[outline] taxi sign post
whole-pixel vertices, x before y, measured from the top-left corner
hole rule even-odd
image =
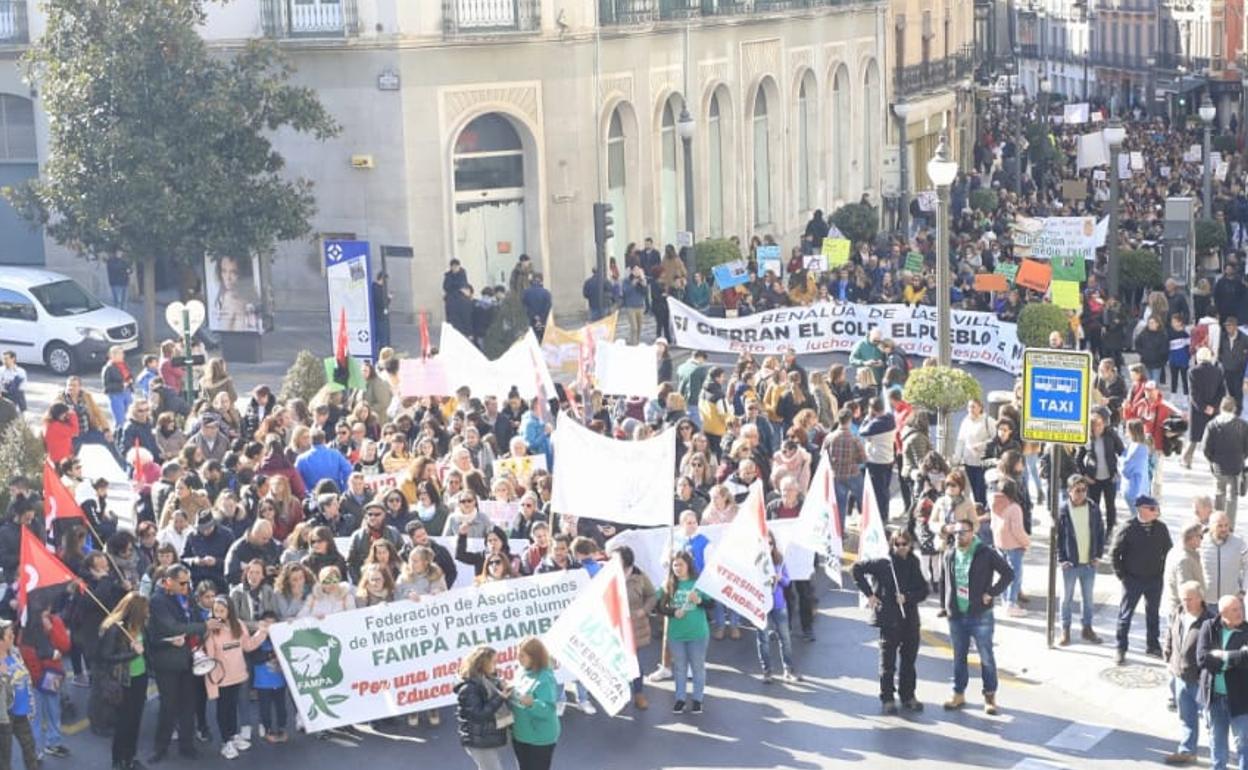
[[[1066,450],[1062,445],[1084,445],[1089,439],[1089,415],[1092,380],[1092,354],[1087,351],[1073,351],[1049,349],[1024,350],[1023,392],[1021,437],[1025,441],[1048,442],[1050,446],[1050,491],[1049,498],[1050,522],[1049,565],[1046,617],[1046,640],[1049,648],[1054,646],[1056,612],[1058,501],[1063,481],[1060,477],[1061,455]]]

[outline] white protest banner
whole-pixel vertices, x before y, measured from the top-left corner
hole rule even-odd
[[[418,398],[428,396],[447,397],[455,395],[456,386],[451,384],[452,377],[448,372],[446,366],[448,359],[441,356],[435,356],[427,359],[419,358],[401,359],[399,366],[399,397],[404,398]]]
[[[1184,152],[1183,159],[1185,162],[1194,163],[1198,163],[1202,162],[1203,156],[1203,147],[1199,144],[1194,144],[1189,146],[1188,150]]]
[[[936,355],[937,315],[934,307],[893,304],[874,305],[823,303],[770,310],[743,317],[711,318],[672,298],[668,302],[676,347],[713,352],[748,352],[758,355],[780,355],[790,346],[799,354],[849,351],[874,328],[880,328],[885,338],[893,339],[905,353],[928,358]],[[1018,341],[1016,324],[1000,321],[993,313],[955,310],[952,316],[952,353],[954,360],[985,364],[1014,374],[1021,371],[1022,347]]]
[[[1105,171],[1101,169],[1097,169],[1093,171],[1093,181],[1106,181],[1108,178]]]
[[[674,517],[674,497],[671,482],[675,459],[675,428],[670,428],[655,436],[641,441],[621,441],[598,434],[570,419],[561,419],[552,435],[558,473],[553,474],[552,507],[554,511],[638,526],[658,526],[671,524]]]
[[[768,540],[761,482],[755,482],[733,521],[729,524],[720,543],[709,554],[704,568],[694,587],[748,620],[759,629],[766,629],[768,615],[773,606],[773,591],[776,574]]]
[[[1083,124],[1088,122],[1089,118],[1089,104],[1085,102],[1080,103],[1065,104],[1062,117],[1062,123],[1067,124]]]
[[[1170,166],[1164,165],[1158,168],[1159,175],[1163,178],[1169,178],[1171,171]]]
[[[1087,260],[1095,260],[1096,220],[1092,217],[1062,217],[1030,218],[1020,217],[1012,228],[1012,234],[1016,255],[1041,260],[1079,256]]]
[[[108,510],[115,514],[126,529],[133,530],[136,524],[134,506],[138,499],[138,494],[131,479],[109,450],[103,445],[87,442],[80,446],[77,456],[82,465],[82,476],[84,484],[74,491],[76,500],[80,503],[95,496],[91,485],[96,479],[103,478],[109,482],[107,497]]]
[[[618,314],[614,312],[599,320],[571,330],[566,330],[557,326],[552,313],[547,322],[541,345],[547,366],[553,378],[566,383],[574,381],[578,374],[581,345],[592,335],[596,344],[607,344],[614,338]]]
[[[1215,150],[1211,150],[1210,155],[1210,162],[1213,167],[1216,167],[1223,160],[1221,151]]]
[[[548,399],[556,393],[541,347],[530,329],[498,359],[491,361],[464,336],[447,323],[443,322],[438,355],[448,363],[449,384],[454,387],[467,386],[473,396],[480,397],[492,394],[504,402],[512,386],[516,388],[523,399],[528,400],[537,396],[537,384],[540,380]]]
[[[860,515],[860,534],[856,562],[885,558],[889,556],[888,538],[874,491],[874,486],[869,480],[864,486],[864,492]],[[859,595],[859,607],[865,607],[867,600],[865,596]]]
[[[1132,174],[1129,155],[1121,154],[1118,157],[1118,172],[1120,180],[1131,178]]]
[[[842,566],[843,534],[834,489],[834,480],[828,462],[821,462],[811,482],[797,519],[797,526],[791,531],[796,542],[815,547],[824,557],[824,568],[828,577],[839,586],[843,586]]]
[[[938,202],[938,197],[936,191],[932,190],[917,191],[915,194],[920,210],[926,212],[935,212]]]
[[[581,683],[613,717],[632,699],[631,682],[640,675],[626,585],[626,579],[621,561],[615,557],[599,571],[571,605],[558,618],[544,637],[544,642],[557,662]]]
[[[1105,248],[1108,230],[1108,215],[1097,221],[1094,232],[1094,244],[1096,248]]]
[[[1215,176],[1219,182],[1224,182],[1229,172],[1229,163],[1226,161],[1218,161],[1215,165]]]
[[[1076,158],[1077,169],[1081,170],[1109,164],[1108,148],[1102,132],[1097,131],[1079,136]]]
[[[459,660],[474,648],[485,643],[498,650],[498,673],[505,681],[515,677],[517,645],[525,637],[543,635],[588,582],[586,571],[577,569],[491,583],[422,598],[420,602],[402,601],[272,625],[269,633],[301,722],[309,733],[455,704]],[[555,673],[566,681],[568,673],[560,669]]]
[[[648,344],[628,345],[621,339],[613,343],[596,346],[595,350],[594,373],[598,390],[607,395],[642,396],[652,397],[656,392],[658,381],[658,357],[656,347]]]
[[[1142,152],[1140,151],[1131,151],[1129,155],[1130,161],[1130,166],[1133,171],[1145,171],[1145,164]]]
[[[479,510],[487,515],[495,526],[509,532],[519,513],[519,502],[506,502],[494,500],[479,500],[478,505]]]
[[[373,497],[379,500],[392,489],[397,489],[402,480],[403,473],[398,472],[386,474],[378,474],[364,477],[364,484],[366,489],[371,493]]]
[[[828,271],[828,257],[820,253],[820,254],[803,255],[803,269],[819,273]]]
[[[686,540],[678,529],[673,539],[671,528],[664,526],[626,530],[609,539],[604,550],[609,551],[618,546],[625,545],[633,549],[635,566],[647,575],[657,585],[666,578],[670,544],[680,551]],[[801,541],[799,518],[768,520],[768,526],[784,555],[784,561],[791,580],[809,580],[814,573],[813,552],[809,544]],[[730,525],[726,524],[698,526],[695,533],[707,536],[709,550],[719,543]]]

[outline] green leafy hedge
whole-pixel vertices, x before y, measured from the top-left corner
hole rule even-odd
[[[695,262],[695,269],[708,277],[711,270],[714,266],[741,259],[742,255],[738,246],[735,242],[729,239],[706,239],[695,244],[694,250]]]
[[[1125,251],[1120,254],[1121,264],[1121,280],[1123,287],[1129,291],[1156,288],[1162,284],[1163,278],[1160,254],[1150,249],[1137,249]]]
[[[982,398],[982,387],[976,379],[964,370],[955,367],[925,366],[913,370],[907,379],[903,394],[904,399],[908,402],[938,413],[962,409],[971,398]]]
[[[41,479],[42,467],[46,460],[46,452],[43,442],[30,429],[24,420],[19,418],[10,422],[0,435],[0,477],[5,483],[0,488],[0,512],[7,510],[9,505],[8,481],[18,475],[25,476],[35,489],[40,489],[42,484]]]
[[[1018,337],[1025,347],[1049,347],[1049,338],[1052,332],[1057,331],[1064,335],[1069,331],[1070,327],[1065,310],[1048,303],[1028,303],[1023,308],[1018,319]]]
[[[1195,245],[1198,252],[1203,252],[1214,248],[1221,249],[1225,248],[1228,242],[1226,231],[1224,226],[1215,221],[1197,220],[1195,227]]]
[[[841,207],[833,214],[832,221],[845,237],[856,242],[871,241],[879,230],[879,214],[876,208],[869,205],[860,203],[851,203]]]
[[[301,350],[284,377],[282,383],[278,398],[284,402],[298,397],[308,403],[326,383],[326,378],[323,360],[307,350]]]
[[[996,210],[999,204],[999,197],[996,191],[985,188],[980,188],[972,192],[970,196],[970,204],[972,209],[984,213],[988,213]]]

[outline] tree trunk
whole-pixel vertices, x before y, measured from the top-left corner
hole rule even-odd
[[[158,339],[156,329],[156,290],[155,271],[156,261],[154,257],[147,256],[140,258],[143,273],[141,290],[143,297],[142,350],[153,350],[157,347]]]

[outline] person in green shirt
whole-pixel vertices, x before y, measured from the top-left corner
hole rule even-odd
[[[549,652],[538,637],[528,637],[519,643],[517,659],[522,669],[512,687],[510,702],[514,718],[512,733],[513,748],[520,770],[549,770],[560,731],[560,723],[556,707],[561,689],[552,671]]]
[[[1229,746],[1232,736],[1239,759],[1237,767],[1243,770],[1248,766],[1248,625],[1245,621],[1244,601],[1239,595],[1229,594],[1221,597],[1217,603],[1218,615],[1202,624],[1196,647],[1196,659],[1202,670],[1200,687],[1209,725],[1212,767],[1218,770],[1229,766]]]
[[[691,555],[682,551],[673,555],[668,576],[664,584],[657,592],[657,611],[667,617],[667,643],[671,654],[675,685],[675,699],[673,713],[685,713],[687,681],[692,676],[692,714],[702,714],[706,653],[710,635],[710,629],[704,605],[708,600],[707,596],[694,588],[698,576]]]
[[[134,770],[138,766],[136,758],[138,737],[147,696],[148,671],[145,657],[144,632],[149,616],[149,600],[136,591],[131,591],[122,598],[115,608],[101,623],[99,655],[102,664],[100,674],[116,678],[121,697],[119,702],[112,703],[116,710],[116,723],[112,741],[112,770]]]

